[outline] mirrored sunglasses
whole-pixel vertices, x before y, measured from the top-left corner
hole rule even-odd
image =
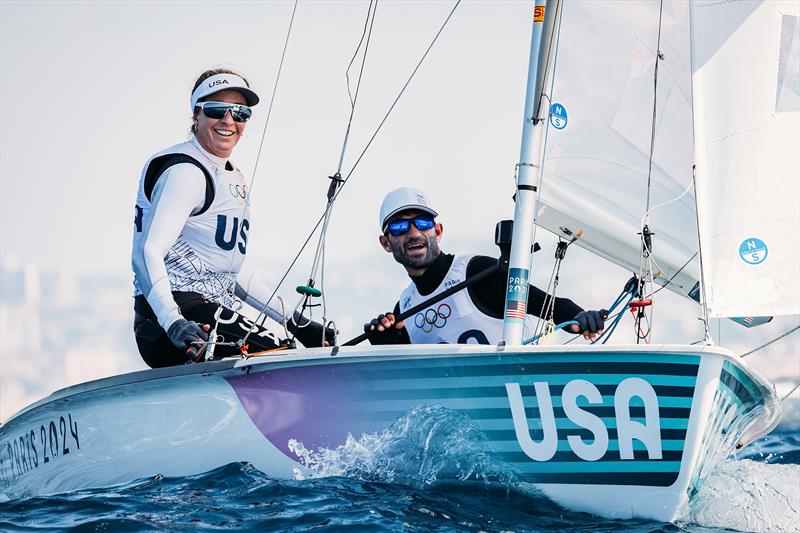
[[[195,106],[201,108],[205,116],[212,119],[221,119],[230,111],[233,121],[242,123],[248,121],[252,114],[251,108],[245,105],[235,104],[223,102],[208,101],[206,102],[198,102]]]
[[[431,229],[435,226],[435,222],[433,218],[429,216],[418,216],[412,219],[407,219],[397,220],[389,223],[387,227],[387,232],[394,236],[399,236],[407,233],[410,229],[411,222],[420,231],[425,231]]]

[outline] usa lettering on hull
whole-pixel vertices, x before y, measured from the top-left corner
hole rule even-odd
[[[634,439],[644,445],[649,460],[662,460],[661,427],[658,400],[655,390],[648,382],[641,378],[631,377],[622,380],[616,388],[614,395],[614,406],[619,460],[634,460]],[[575,379],[565,384],[561,397],[563,410],[568,420],[591,433],[591,438],[585,439],[576,435],[568,435],[567,440],[569,447],[578,458],[585,461],[597,461],[607,456],[609,449],[609,429],[603,419],[577,404],[580,397],[585,398],[589,405],[603,405],[603,398],[597,387],[587,380]],[[516,383],[505,383],[517,441],[525,455],[535,461],[549,461],[556,455],[559,440],[550,386],[547,382],[534,382],[534,388],[538,406],[540,429],[544,436],[537,442],[532,439],[520,385]],[[644,405],[644,423],[637,421],[630,415],[633,398],[638,398]]]

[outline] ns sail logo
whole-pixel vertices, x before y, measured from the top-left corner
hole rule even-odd
[[[768,253],[768,249],[766,243],[760,239],[753,237],[751,237],[746,239],[740,244],[738,252],[741,259],[746,263],[752,265],[757,265],[762,263],[766,260]]]

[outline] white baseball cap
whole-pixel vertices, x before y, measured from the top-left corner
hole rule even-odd
[[[192,93],[190,103],[192,113],[197,104],[201,99],[223,90],[234,90],[240,92],[245,98],[248,106],[255,106],[260,100],[257,94],[247,86],[247,84],[243,78],[237,74],[223,73],[211,76],[202,82],[198,86]]]
[[[401,187],[387,194],[381,205],[379,222],[381,230],[385,232],[387,223],[390,218],[401,211],[412,210],[417,210],[425,212],[437,218],[438,214],[430,205],[430,202],[425,193],[420,190],[408,187]]]

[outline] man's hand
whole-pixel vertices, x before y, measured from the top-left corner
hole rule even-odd
[[[582,311],[572,319],[576,321],[580,324],[569,326],[571,332],[578,334],[582,333],[585,339],[592,341],[599,335],[603,333],[604,327],[604,321],[608,316],[608,311],[604,309],[599,310],[594,310]]]
[[[206,324],[201,325],[195,322],[184,319],[178,319],[168,327],[167,334],[171,342],[180,350],[184,351],[189,357],[192,362],[200,362],[207,348],[208,334],[210,330],[210,325]]]
[[[374,345],[397,344],[401,342],[401,338],[404,327],[403,321],[397,322],[394,313],[388,313],[380,315],[364,325],[364,333],[377,332],[369,337],[370,343]]]
[[[382,314],[364,325],[364,329],[365,333],[372,331],[382,332],[390,329],[391,328],[400,330],[404,328],[404,322],[397,322],[393,313],[385,313],[387,314]]]

